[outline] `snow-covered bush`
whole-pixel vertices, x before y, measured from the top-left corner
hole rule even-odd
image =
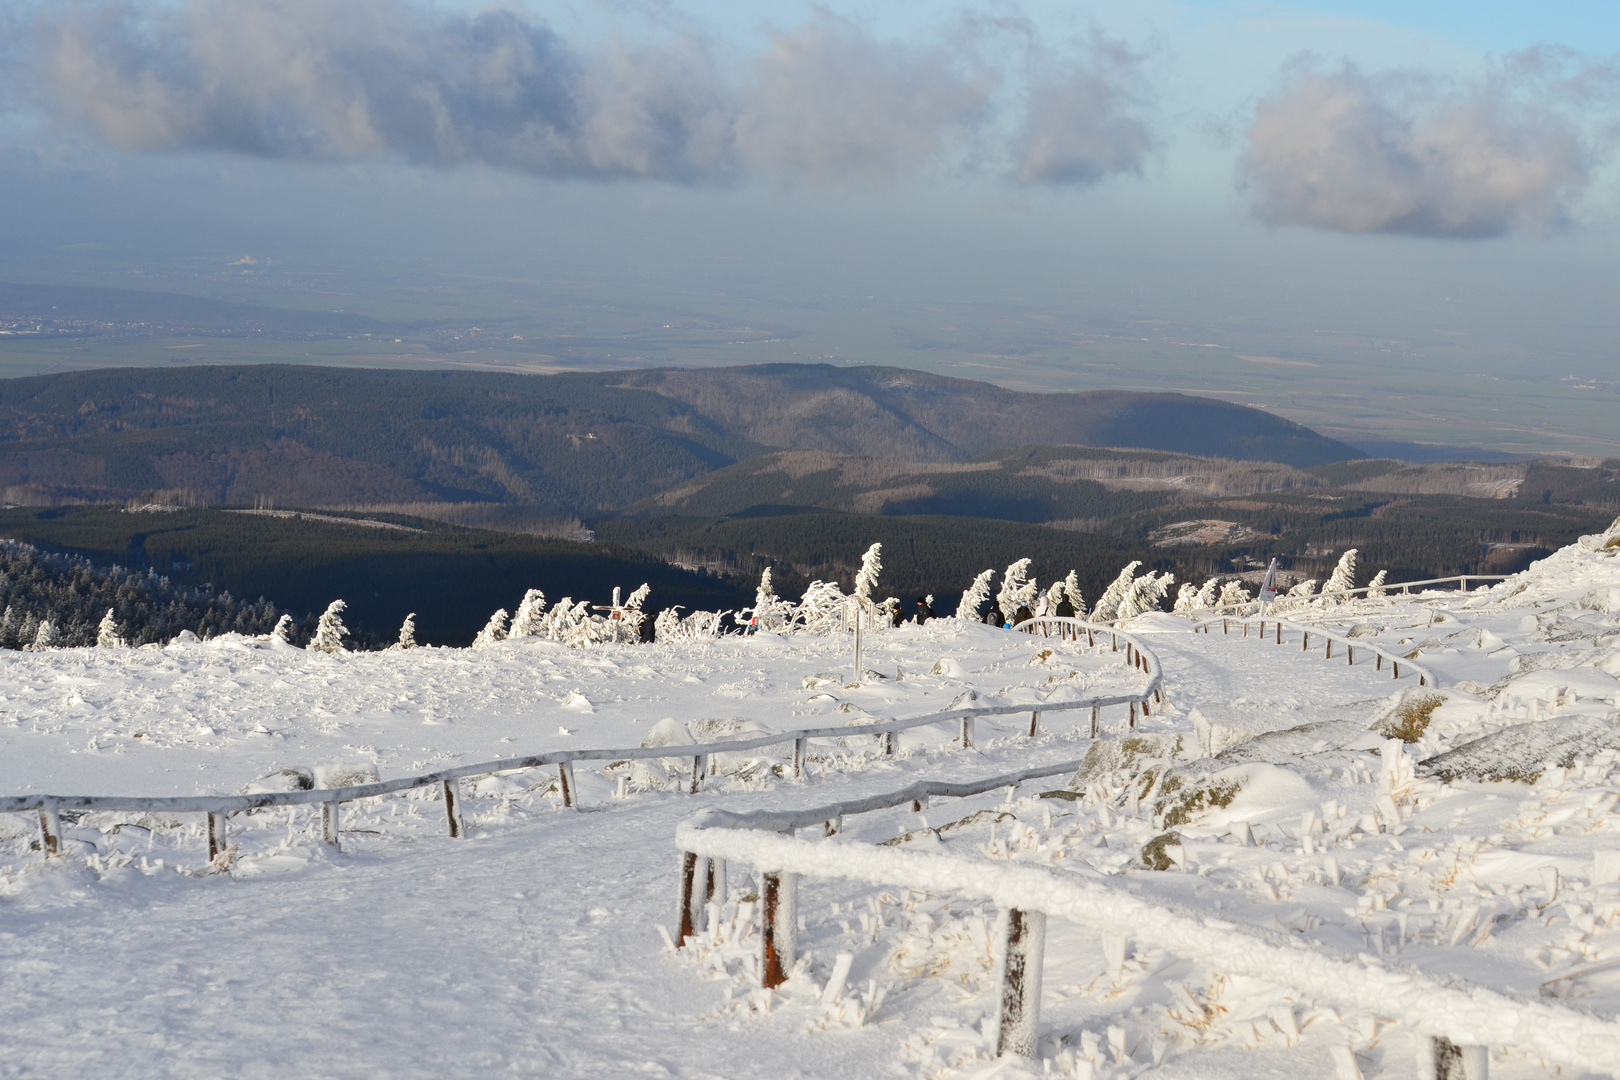
[[[718,637],[721,623],[725,613],[698,611],[684,618],[679,617],[677,606],[661,611],[654,622],[656,638],[659,643],[713,640]]]
[[[486,649],[505,639],[507,635],[508,612],[503,608],[496,611],[475,638],[471,647],[476,650]]]
[[[1180,616],[1192,618],[1199,609],[1198,604],[1200,597],[1200,591],[1198,587],[1190,583],[1183,583],[1178,592],[1173,608],[1173,613]]]
[[[116,622],[114,609],[109,608],[99,625],[96,646],[106,648],[122,648],[125,644],[124,640],[118,633],[118,627]]]
[[[795,605],[776,596],[772,582],[772,569],[767,567],[763,572],[756,594],[753,607],[745,612],[753,628],[762,632],[777,632],[791,629],[796,617]]]
[[[416,648],[418,644],[415,639],[415,613],[411,612],[406,617],[401,626],[397,643],[390,648],[401,650]]]
[[[1370,599],[1382,599],[1388,594],[1384,585],[1388,570],[1381,570],[1370,580],[1366,596]]]
[[[954,616],[957,620],[970,621],[977,621],[979,610],[990,595],[990,584],[994,574],[993,570],[987,569],[978,575],[963,595]]]
[[[1348,590],[1354,587],[1358,549],[1352,548],[1343,553],[1334,571],[1322,589],[1318,603],[1324,606],[1340,602],[1345,599]]]
[[[543,631],[546,606],[544,593],[540,590],[531,588],[527,590],[511,622],[510,636],[514,638],[540,636]]]
[[[341,620],[341,614],[346,608],[346,603],[340,599],[332,601],[319,619],[314,637],[307,647],[309,650],[330,653],[338,653],[346,650],[341,639],[348,635],[348,630]]]
[[[1134,560],[1123,568],[1121,572],[1103,593],[1092,613],[1092,619],[1096,621],[1107,621],[1115,618],[1120,604],[1124,599],[1132,584],[1136,570],[1142,563],[1138,560]]]
[[[1280,612],[1300,609],[1311,605],[1317,583],[1317,579],[1309,579],[1295,585],[1285,594],[1279,597],[1273,606],[1273,610]]]
[[[1221,588],[1219,577],[1210,577],[1199,590],[1195,610],[1210,610],[1218,605]]]
[[[1241,607],[1251,601],[1252,597],[1241,581],[1236,579],[1224,583],[1215,604],[1216,610],[1225,611],[1231,611]]]
[[[1128,619],[1152,610],[1159,610],[1162,601],[1174,579],[1173,574],[1167,572],[1161,575],[1155,575],[1151,572],[1134,580],[1119,605],[1116,618]]]
[[[846,625],[846,615],[849,598],[844,595],[837,583],[817,580],[811,582],[802,597],[798,610],[798,621],[804,632],[821,635],[828,635],[842,631]]]
[[[292,617],[288,614],[282,614],[275,625],[270,636],[288,644],[292,644],[295,627]]]
[[[997,602],[1005,618],[1010,621],[1021,608],[1032,607],[1038,590],[1037,583],[1028,576],[1032,560],[1024,557],[1009,565],[1004,572],[1002,584],[997,596]]]

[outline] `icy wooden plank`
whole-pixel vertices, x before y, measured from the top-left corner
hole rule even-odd
[[[228,835],[227,814],[220,812],[212,812],[207,815],[208,858],[210,863],[218,862],[228,849]]]
[[[761,986],[773,989],[786,981],[796,959],[797,914],[796,909],[797,875],[789,873],[763,873],[761,877],[762,926],[761,931]]]
[[[334,799],[321,803],[321,818],[322,840],[334,849],[341,850],[339,838],[340,820],[340,803]]]

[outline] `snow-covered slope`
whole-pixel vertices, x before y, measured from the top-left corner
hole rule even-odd
[[[983,901],[837,881],[805,881],[800,898],[806,964],[779,992],[757,991],[754,885],[735,863],[716,931],[675,956],[660,936],[675,918],[677,825],[699,807],[768,808],[821,804],[929,778],[968,779],[1050,761],[1088,759],[1062,797],[1039,798],[1041,787],[852,818],[832,844],[883,843],[1099,880],[1147,902],[1182,905],[1315,946],[1613,1018],[1620,1009],[1620,879],[1619,847],[1620,531],[1573,546],[1489,591],[1355,602],[1293,613],[1420,660],[1441,677],[1438,691],[1288,640],[1192,632],[1188,621],[1150,614],[1133,626],[1164,663],[1167,702],[1127,741],[1119,709],[1093,744],[1084,715],[1050,713],[1033,739],[1015,718],[983,726],[968,752],[943,727],[884,759],[866,737],[820,748],[806,781],[785,779],[767,758],[733,761],[702,795],[687,796],[661,767],[581,773],[583,812],[561,811],[549,775],[512,774],[469,785],[467,840],[448,839],[432,792],[347,807],[341,855],[320,844],[313,814],[278,810],[233,819],[234,865],[207,874],[199,822],[98,814],[70,823],[67,857],[46,861],[29,848],[35,825],[17,814],[0,822],[0,1076],[435,1076],[473,1074],[727,1076],[1134,1075],[1155,1065],[1168,1077],[1334,1076],[1347,1046],[1363,1075],[1412,1076],[1426,1046],[1407,1026],[1055,919],[1048,930],[1039,1062],[990,1061],[987,1031],[994,1012],[995,909]],[[234,791],[274,769],[296,766],[376,769],[383,777],[563,746],[614,745],[936,712],[964,696],[1032,705],[1141,679],[1120,654],[942,621],[869,637],[862,686],[849,689],[849,641],[798,635],[581,651],[516,640],[489,649],[324,656],[238,638],[144,650],[78,649],[0,657],[0,792],[187,794]],[[1495,1048],[1494,1076],[1553,1076],[1538,1062]],[[849,955],[842,992],[827,993],[840,953]]]

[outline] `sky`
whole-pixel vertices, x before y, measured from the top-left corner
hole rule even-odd
[[[149,288],[400,317],[528,319],[529,336],[761,326],[793,346],[755,349],[758,358],[902,363],[1040,389],[1142,385],[1227,394],[1346,436],[1620,454],[1601,417],[1620,397],[1615,340],[1619,177],[1612,151],[1620,113],[1620,8],[1594,3],[983,3],[634,2],[505,5],[389,0],[98,0],[44,5],[25,1],[0,8],[0,280]],[[551,363],[748,360],[692,341],[672,351],[548,352]],[[1531,424],[1498,422],[1529,394],[1543,414]],[[1423,388],[1467,406],[1425,410]]]

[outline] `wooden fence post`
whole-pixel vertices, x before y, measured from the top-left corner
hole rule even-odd
[[[1302,651],[1309,651],[1309,632],[1304,632],[1302,636]]]
[[[1481,1046],[1460,1046],[1443,1037],[1433,1037],[1431,1041],[1433,1060],[1433,1080],[1488,1080],[1488,1048]]]
[[[1137,706],[1134,701],[1129,704],[1129,728],[1133,730],[1136,726],[1136,716]]]
[[[896,755],[898,742],[898,731],[887,731],[879,734],[882,756],[892,757]]]
[[[973,744],[973,717],[963,717],[961,721],[961,736],[963,748],[968,749],[972,748]]]
[[[763,873],[761,885],[761,908],[762,912],[761,943],[762,952],[761,985],[766,988],[774,988],[787,980],[796,959],[796,937],[797,929],[796,896],[797,875],[789,873]]]
[[[209,860],[211,864],[218,862],[228,850],[228,837],[227,814],[223,812],[208,812],[207,817],[207,833]]]
[[[466,834],[462,816],[460,779],[452,779],[443,782],[443,797],[446,811],[449,837],[454,838],[462,838]]]
[[[676,936],[677,948],[684,947],[688,939],[694,936],[695,932],[693,898],[697,886],[696,875],[698,857],[695,852],[683,851],[681,855],[678,908],[678,931]]]
[[[1098,736],[1100,712],[1100,706],[1093,705],[1091,713],[1090,737],[1094,739]]]
[[[1381,652],[1375,654],[1375,670],[1381,670],[1383,656]]]
[[[1005,947],[1001,967],[1000,1007],[995,1046],[997,1056],[1012,1054],[1027,1058],[1034,1058],[1038,1029],[1046,918],[1043,912],[1011,908],[1007,914]]]
[[[321,818],[322,838],[324,842],[336,850],[341,850],[339,838],[340,820],[340,803],[336,800],[332,800],[321,803]]]
[[[1032,712],[1028,735],[1033,738],[1037,733],[1040,712],[1037,710]]]
[[[1399,665],[1398,661],[1392,661],[1393,673],[1393,677],[1398,680],[1400,676],[1399,671]]]
[[[706,763],[706,755],[699,754],[693,757],[692,774],[690,793],[695,795],[700,792],[702,779]]]
[[[577,795],[572,760],[565,760],[558,763],[559,788],[564,808],[577,808]]]
[[[1332,658],[1332,646],[1334,643],[1332,639],[1328,637],[1326,645],[1326,659],[1331,660]]]
[[[41,806],[38,811],[40,826],[40,845],[43,858],[49,858],[62,853],[62,829],[58,812],[54,806]]]
[[[1347,662],[1349,666],[1354,666],[1354,647],[1350,645],[1347,645]]]
[[[794,740],[792,767],[793,778],[802,778],[804,774],[805,764],[807,756],[808,738],[799,738]]]

